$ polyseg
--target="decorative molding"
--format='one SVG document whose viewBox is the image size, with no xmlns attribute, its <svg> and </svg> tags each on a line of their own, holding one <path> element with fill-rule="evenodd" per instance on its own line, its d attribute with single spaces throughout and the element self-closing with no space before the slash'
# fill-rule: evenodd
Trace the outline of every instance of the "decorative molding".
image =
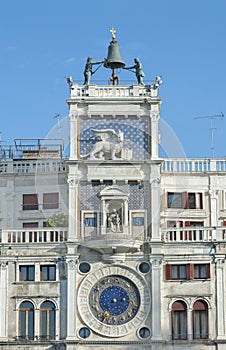
<svg viewBox="0 0 226 350">
<path fill-rule="evenodd" d="M 217 268 L 223 268 L 225 263 L 225 256 L 215 256 L 215 263 Z"/>
<path fill-rule="evenodd" d="M 150 117 L 152 120 L 153 121 L 158 121 L 160 119 L 160 115 L 159 112 L 150 112 Z"/>
<path fill-rule="evenodd" d="M 5 261 L 3 261 L 0 263 L 2 270 L 6 270 L 8 266 L 8 263 Z"/>
<path fill-rule="evenodd" d="M 149 287 L 144 279 L 136 272 L 131 269 L 127 268 L 117 265 L 111 265 L 98 270 L 85 277 L 79 287 L 78 294 L 78 305 L 79 313 L 82 319 L 86 325 L 96 332 L 104 336 L 114 338 L 121 337 L 130 333 L 137 330 L 140 325 L 144 323 L 150 311 L 151 296 L 150 295 Z M 139 310 L 135 316 L 129 321 L 124 324 L 113 325 L 109 324 L 109 325 L 101 322 L 95 317 L 90 308 L 90 293 L 93 287 L 97 285 L 101 279 L 113 276 L 115 275 L 122 276 L 127 279 L 132 281 L 136 286 L 138 290 L 142 290 Z"/>
<path fill-rule="evenodd" d="M 153 268 L 160 268 L 160 266 L 162 263 L 162 258 L 160 257 L 154 257 L 156 258 L 151 258 L 150 261 L 152 265 Z"/>
<path fill-rule="evenodd" d="M 68 268 L 71 269 L 75 269 L 79 261 L 78 259 L 71 259 L 66 261 L 68 265 Z"/>
<path fill-rule="evenodd" d="M 159 177 L 151 177 L 150 180 L 150 184 L 157 186 L 161 183 L 161 178 Z"/>
<path fill-rule="evenodd" d="M 78 185 L 79 181 L 79 179 L 77 178 L 69 178 L 67 181 L 70 187 L 76 187 Z"/>
</svg>

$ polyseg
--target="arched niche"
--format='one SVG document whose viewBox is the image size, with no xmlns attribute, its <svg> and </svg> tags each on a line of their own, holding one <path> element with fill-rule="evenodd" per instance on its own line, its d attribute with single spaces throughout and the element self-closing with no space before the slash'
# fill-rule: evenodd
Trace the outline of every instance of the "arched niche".
<svg viewBox="0 0 226 350">
<path fill-rule="evenodd" d="M 128 202 L 129 194 L 116 185 L 112 185 L 107 187 L 100 192 L 101 206 L 101 234 L 112 233 L 119 233 L 128 234 Z"/>
</svg>

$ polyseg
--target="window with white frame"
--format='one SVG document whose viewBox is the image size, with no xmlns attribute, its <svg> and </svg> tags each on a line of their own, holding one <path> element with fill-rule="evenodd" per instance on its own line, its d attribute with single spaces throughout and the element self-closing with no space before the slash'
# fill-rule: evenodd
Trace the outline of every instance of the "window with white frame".
<svg viewBox="0 0 226 350">
<path fill-rule="evenodd" d="M 22 339 L 34 339 L 34 305 L 29 301 L 25 301 L 21 303 L 19 309 L 19 338 Z"/>
<path fill-rule="evenodd" d="M 35 323 L 40 321 L 40 332 L 38 336 L 42 340 L 51 340 L 56 339 L 56 308 L 54 303 L 50 300 L 46 300 L 41 303 L 39 311 L 39 317 L 34 317 L 34 304 L 30 300 L 26 300 L 20 303 L 19 308 L 18 338 L 23 340 L 33 340 L 35 335 L 33 330 L 36 328 Z"/>
<path fill-rule="evenodd" d="M 190 192 L 168 192 L 167 195 L 167 208 L 180 209 L 203 209 L 203 202 L 202 193 Z"/>
<path fill-rule="evenodd" d="M 46 340 L 55 339 L 55 306 L 53 302 L 49 301 L 46 301 L 42 303 L 40 309 L 40 336 L 42 340 Z"/>
</svg>

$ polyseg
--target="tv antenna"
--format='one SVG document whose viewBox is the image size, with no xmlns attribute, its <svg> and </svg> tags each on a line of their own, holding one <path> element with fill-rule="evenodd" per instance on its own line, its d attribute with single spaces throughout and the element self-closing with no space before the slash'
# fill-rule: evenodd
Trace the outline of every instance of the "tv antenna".
<svg viewBox="0 0 226 350">
<path fill-rule="evenodd" d="M 209 116 L 200 116 L 192 118 L 194 119 L 209 119 L 210 121 L 210 130 L 209 128 L 211 135 L 211 149 L 212 157 L 213 159 L 215 155 L 215 151 L 214 136 L 214 132 L 216 129 L 217 128 L 213 127 L 213 121 L 216 119 L 221 119 L 225 116 L 224 115 L 221 111 L 221 114 Z"/>
<path fill-rule="evenodd" d="M 61 117 L 59 113 L 57 113 L 54 117 L 56 120 L 57 118 L 57 136 L 60 140 L 61 133 L 61 131 L 60 128 L 61 130 L 60 119 Z"/>
</svg>

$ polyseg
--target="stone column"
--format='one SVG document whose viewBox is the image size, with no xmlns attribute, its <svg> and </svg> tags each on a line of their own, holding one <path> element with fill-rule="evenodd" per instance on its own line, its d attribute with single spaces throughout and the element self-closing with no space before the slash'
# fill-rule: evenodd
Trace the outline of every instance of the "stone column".
<svg viewBox="0 0 226 350">
<path fill-rule="evenodd" d="M 15 207 L 14 209 L 15 201 L 14 183 L 14 179 L 13 178 L 9 178 L 7 181 L 6 199 L 6 203 L 7 213 L 6 211 L 7 217 L 6 222 L 3 222 L 3 226 L 4 225 L 8 228 L 16 227 L 15 226 L 14 217 Z M 23 208 L 19 208 L 20 210 Z"/>
<path fill-rule="evenodd" d="M 76 308 L 77 304 L 76 285 L 76 269 L 78 261 L 79 260 L 75 257 L 68 257 L 66 261 L 67 263 L 67 338 L 68 340 L 77 338 L 76 337 Z"/>
<path fill-rule="evenodd" d="M 157 257 L 151 257 L 150 261 L 152 265 L 152 282 L 151 286 L 152 294 L 152 301 L 151 305 L 152 309 L 152 340 L 162 340 L 161 329 L 161 266 L 162 260 L 160 256 L 155 256 Z"/>
<path fill-rule="evenodd" d="M 59 304 L 60 302 L 59 313 L 60 313 L 59 317 L 59 321 L 60 322 L 56 323 L 58 329 L 57 330 L 57 334 L 59 335 L 59 339 L 63 339 L 66 338 L 67 334 L 67 265 L 65 261 L 64 262 L 64 257 L 62 257 L 62 261 L 58 262 L 58 269 L 57 267 L 58 273 L 58 279 L 56 279 L 60 281 L 60 299 Z"/>
<path fill-rule="evenodd" d="M 101 202 L 101 213 L 100 211 L 101 219 L 101 234 L 105 234 L 106 233 L 107 223 L 107 216 L 106 203 L 104 199 Z"/>
<path fill-rule="evenodd" d="M 187 317 L 187 334 L 188 340 L 192 340 L 193 338 L 193 329 L 192 314 L 192 308 L 193 307 L 189 306 L 187 312 L 188 312 Z"/>
<path fill-rule="evenodd" d="M 69 174 L 68 184 L 69 182 L 69 209 L 68 228 L 68 240 L 71 241 L 76 241 L 78 238 L 78 229 L 77 231 L 78 223 L 78 180 L 73 177 Z"/>
<path fill-rule="evenodd" d="M 225 297 L 225 289 L 224 276 L 224 272 L 225 256 L 217 256 L 215 257 L 216 271 L 216 323 L 217 327 L 216 331 L 217 339 L 225 339 L 225 301 L 224 303 Z"/>
<path fill-rule="evenodd" d="M 151 124 L 151 157 L 152 159 L 156 159 L 160 156 L 158 155 L 159 141 L 159 129 L 158 125 L 159 117 L 158 105 L 153 105 L 152 107 L 152 111 L 150 112 Z"/>
<path fill-rule="evenodd" d="M 218 210 L 217 206 L 218 202 L 218 197 L 219 187 L 218 180 L 218 176 L 210 176 L 209 181 L 209 186 L 210 204 L 210 225 L 212 228 L 212 233 L 213 239 L 216 239 L 216 228 L 218 225 L 218 214 L 217 210 Z"/>
<path fill-rule="evenodd" d="M 217 226 L 218 222 L 217 221 L 217 204 L 218 194 L 218 190 L 211 189 L 209 192 L 210 196 L 210 210 L 211 214 L 210 218 L 211 220 L 210 225 L 213 226 Z"/>
<path fill-rule="evenodd" d="M 150 181 L 151 187 L 151 240 L 154 241 L 161 241 L 160 224 L 160 176 L 155 176 L 151 175 Z M 151 168 L 151 173 L 152 171 L 152 166 Z"/>
<path fill-rule="evenodd" d="M 40 335 L 40 308 L 39 309 L 35 304 L 34 313 L 34 337 L 35 339 L 39 339 Z M 40 307 L 40 299 L 39 301 L 39 307 Z"/>
<path fill-rule="evenodd" d="M 7 298 L 8 290 L 7 285 L 8 287 L 8 267 L 7 263 L 2 261 L 0 267 L 0 315 L 1 315 L 0 322 L 0 339 L 2 340 L 6 340 L 7 338 L 8 326 L 7 328 L 8 322 L 7 316 L 8 310 L 8 303 Z"/>
<path fill-rule="evenodd" d="M 77 110 L 77 105 L 72 107 L 75 107 L 75 111 L 71 111 L 69 112 L 70 128 L 70 160 L 78 159 L 78 146 L 77 142 L 78 126 L 78 122 L 77 113 L 76 108 Z"/>
<path fill-rule="evenodd" d="M 123 233 L 128 234 L 129 230 L 128 214 L 128 201 L 127 198 L 124 202 L 124 208 L 123 212 L 124 210 L 123 217 L 124 215 L 123 221 L 124 219 L 123 226 Z M 130 231 L 130 235 L 132 234 Z"/>
</svg>

